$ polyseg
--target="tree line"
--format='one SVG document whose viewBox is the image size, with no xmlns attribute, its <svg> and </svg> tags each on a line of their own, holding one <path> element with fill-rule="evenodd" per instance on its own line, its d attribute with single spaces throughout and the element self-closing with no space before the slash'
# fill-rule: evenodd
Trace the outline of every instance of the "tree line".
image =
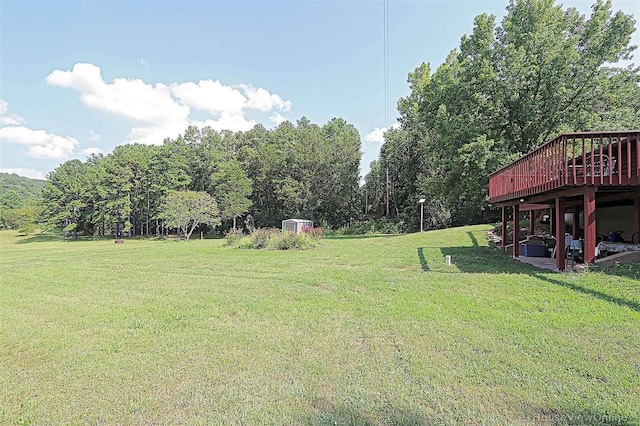
<svg viewBox="0 0 640 426">
<path fill-rule="evenodd" d="M 166 220 L 180 213 L 175 202 L 199 199 L 194 193 L 208 194 L 216 208 L 207 212 L 209 228 L 203 224 L 201 230 L 210 231 L 217 222 L 224 221 L 223 229 L 236 227 L 238 217 L 251 213 L 256 226 L 279 226 L 281 220 L 290 217 L 307 217 L 332 226 L 346 225 L 356 213 L 359 189 L 360 136 L 355 127 L 336 117 L 321 127 L 302 117 L 295 125 L 286 121 L 271 131 L 259 125 L 246 132 L 218 132 L 210 128 L 189 127 L 184 134 L 174 139 L 167 139 L 159 146 L 134 144 L 118 146 L 108 155 L 92 155 L 85 161 L 71 160 L 62 164 L 49 174 L 42 195 L 43 218 L 51 224 L 62 227 L 68 233 L 90 235 L 164 235 L 169 227 L 180 228 L 178 218 L 170 223 Z M 176 192 L 182 193 L 183 197 L 175 197 Z M 218 219 L 211 216 L 218 212 Z"/>
<path fill-rule="evenodd" d="M 459 47 L 450 52 L 445 62 L 433 72 L 428 64 L 423 63 L 407 76 L 411 93 L 398 101 L 399 127 L 388 131 L 378 159 L 372 163 L 363 188 L 370 217 L 390 217 L 403 223 L 407 230 L 419 229 L 418 199 L 425 197 L 425 227 L 432 228 L 485 222 L 498 219 L 497 209 L 488 203 L 488 182 L 490 173 L 539 146 L 559 133 L 573 131 L 636 129 L 640 127 L 640 68 L 632 65 L 625 68 L 610 65 L 629 58 L 636 46 L 629 46 L 635 22 L 632 16 L 612 11 L 611 1 L 597 1 L 592 7 L 591 17 L 585 18 L 575 8 L 564 9 L 550 0 L 510 0 L 502 24 L 496 24 L 495 16 L 484 14 L 475 17 L 472 35 L 462 37 Z"/>
</svg>

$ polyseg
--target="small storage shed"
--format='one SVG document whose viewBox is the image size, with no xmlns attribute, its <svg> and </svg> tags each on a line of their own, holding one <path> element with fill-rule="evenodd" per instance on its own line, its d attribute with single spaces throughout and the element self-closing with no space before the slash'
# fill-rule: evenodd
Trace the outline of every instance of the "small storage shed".
<svg viewBox="0 0 640 426">
<path fill-rule="evenodd" d="M 301 233 L 305 229 L 309 228 L 313 228 L 313 221 L 301 219 L 288 219 L 282 221 L 282 230 L 285 231 L 294 232 L 297 234 Z"/>
</svg>

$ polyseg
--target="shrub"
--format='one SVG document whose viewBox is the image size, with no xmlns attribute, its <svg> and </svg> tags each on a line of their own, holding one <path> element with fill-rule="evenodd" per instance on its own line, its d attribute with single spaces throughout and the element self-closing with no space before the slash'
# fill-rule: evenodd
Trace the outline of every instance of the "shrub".
<svg viewBox="0 0 640 426">
<path fill-rule="evenodd" d="M 281 250 L 297 249 L 300 250 L 315 247 L 316 241 L 310 236 L 304 232 L 299 234 L 287 231 L 274 233 L 270 237 L 268 248 L 272 249 Z"/>
<path fill-rule="evenodd" d="M 316 243 L 322 238 L 324 234 L 321 228 L 311 229 L 300 234 L 271 228 L 261 228 L 256 230 L 247 236 L 241 233 L 234 233 L 230 232 L 227 236 L 227 245 L 244 249 L 271 249 L 276 250 L 305 249 L 315 247 Z"/>
<path fill-rule="evenodd" d="M 237 230 L 230 230 L 225 236 L 226 241 L 226 245 L 230 246 L 234 246 L 245 236 L 242 230 L 241 230 L 235 229 Z"/>
<path fill-rule="evenodd" d="M 276 232 L 278 232 L 278 230 L 271 228 L 258 228 L 251 233 L 250 236 L 252 243 L 252 248 L 259 249 L 266 248 L 272 235 Z"/>
<path fill-rule="evenodd" d="M 396 222 L 383 219 L 375 220 L 358 221 L 354 221 L 349 227 L 343 227 L 331 232 L 332 235 L 351 235 L 374 234 L 396 234 L 401 233 L 404 226 L 403 221 Z"/>
<path fill-rule="evenodd" d="M 319 241 L 324 238 L 324 233 L 323 228 L 319 227 L 315 227 L 315 228 L 308 227 L 308 228 L 303 229 L 303 234 L 308 236 L 312 238 L 313 240 L 318 241 Z"/>
<path fill-rule="evenodd" d="M 235 247 L 241 249 L 250 249 L 254 248 L 253 243 L 250 237 L 246 235 L 245 235 L 236 242 Z"/>
</svg>

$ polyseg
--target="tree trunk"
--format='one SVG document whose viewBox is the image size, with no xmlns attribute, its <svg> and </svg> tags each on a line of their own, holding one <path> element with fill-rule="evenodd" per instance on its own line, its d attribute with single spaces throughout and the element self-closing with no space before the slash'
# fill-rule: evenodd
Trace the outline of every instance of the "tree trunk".
<svg viewBox="0 0 640 426">
<path fill-rule="evenodd" d="M 147 190 L 147 202 L 146 221 L 146 236 L 149 237 L 149 217 L 150 203 L 149 190 Z"/>
<path fill-rule="evenodd" d="M 78 208 L 74 207 L 73 214 L 73 219 L 76 226 L 74 228 L 74 240 L 77 240 L 78 238 L 78 234 L 77 229 L 78 225 L 77 220 L 77 209 Z"/>
</svg>

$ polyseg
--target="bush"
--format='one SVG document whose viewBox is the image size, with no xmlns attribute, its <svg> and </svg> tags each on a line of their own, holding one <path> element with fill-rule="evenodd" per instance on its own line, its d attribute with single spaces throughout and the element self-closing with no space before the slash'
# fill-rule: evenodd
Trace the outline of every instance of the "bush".
<svg viewBox="0 0 640 426">
<path fill-rule="evenodd" d="M 236 242 L 234 247 L 241 249 L 250 249 L 254 248 L 253 243 L 250 237 L 246 235 L 245 235 Z"/>
<path fill-rule="evenodd" d="M 225 236 L 226 241 L 226 245 L 230 246 L 234 246 L 245 236 L 242 230 L 241 230 L 235 229 L 237 230 L 230 230 Z"/>
<path fill-rule="evenodd" d="M 250 236 L 252 243 L 252 248 L 259 249 L 266 248 L 272 235 L 279 231 L 272 228 L 258 228 L 251 233 Z"/>
<path fill-rule="evenodd" d="M 303 235 L 307 235 L 316 241 L 319 241 L 324 238 L 324 232 L 322 227 L 318 227 L 312 228 L 311 227 L 303 229 Z"/>
<path fill-rule="evenodd" d="M 388 221 L 385 219 L 375 220 L 355 221 L 348 227 L 343 227 L 331 232 L 332 235 L 352 235 L 375 234 L 397 234 L 401 233 L 404 226 L 403 222 Z"/>
<path fill-rule="evenodd" d="M 241 233 L 229 233 L 227 236 L 227 245 L 239 248 L 248 249 L 264 249 L 283 250 L 296 249 L 300 250 L 314 247 L 324 234 L 321 228 L 314 228 L 300 234 L 286 231 L 283 232 L 278 229 L 270 228 L 258 228 L 248 236 Z"/>
<path fill-rule="evenodd" d="M 300 250 L 315 247 L 316 241 L 310 236 L 304 233 L 298 234 L 287 231 L 279 232 L 272 234 L 269 241 L 268 248 L 272 249 L 281 250 L 297 249 Z"/>
</svg>

